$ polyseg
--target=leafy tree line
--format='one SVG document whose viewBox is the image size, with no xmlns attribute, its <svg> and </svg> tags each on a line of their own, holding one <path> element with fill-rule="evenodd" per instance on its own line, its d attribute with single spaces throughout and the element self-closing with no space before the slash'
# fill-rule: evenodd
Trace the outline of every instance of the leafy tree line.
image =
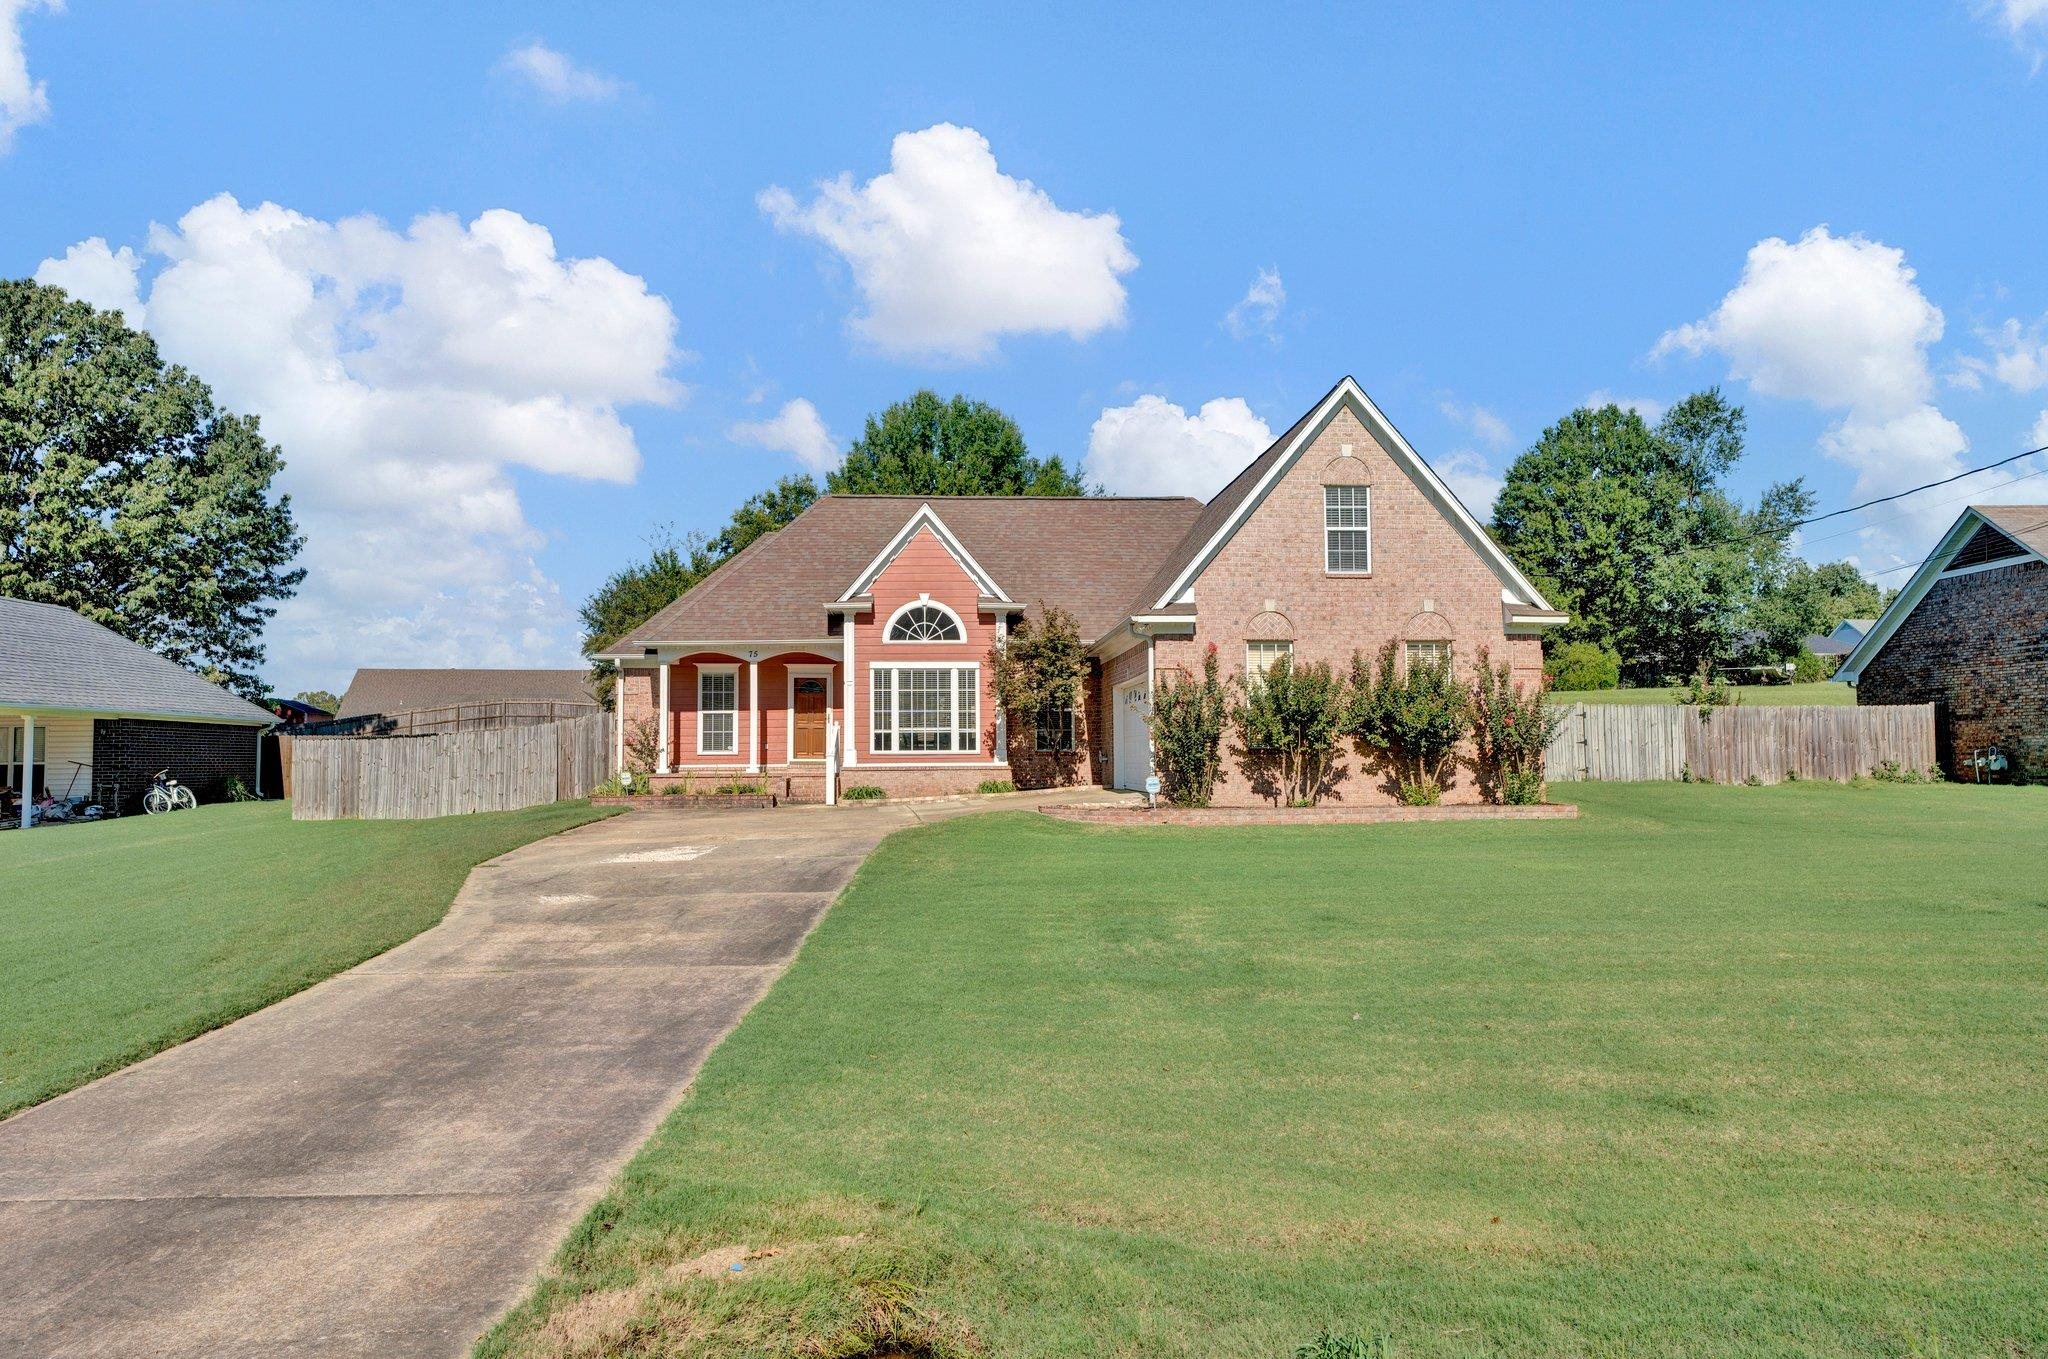
<svg viewBox="0 0 2048 1359">
<path fill-rule="evenodd" d="M 758 538 L 791 522 L 823 494 L 1085 496 L 1091 489 L 1058 457 L 1033 457 L 1016 422 L 993 406 L 958 395 L 946 401 L 923 389 L 868 418 L 841 465 L 825 476 L 823 486 L 807 473 L 786 476 L 741 504 L 718 534 L 656 537 L 646 557 L 615 572 L 584 604 L 580 612 L 585 656 L 595 657 Z M 594 665 L 598 683 L 609 688 L 609 666 Z"/>
<path fill-rule="evenodd" d="M 207 385 L 182 367 L 165 364 L 149 336 L 57 289 L 22 280 L 0 280 L 0 595 L 65 606 L 251 699 L 261 699 L 262 632 L 277 602 L 292 596 L 306 573 L 290 565 L 302 544 L 287 496 L 272 493 L 282 453 L 263 438 L 257 419 L 220 409 Z"/>
<path fill-rule="evenodd" d="M 1815 567 L 1793 557 L 1790 544 L 1795 522 L 1813 512 L 1814 499 L 1800 478 L 1769 486 L 1754 506 L 1744 506 L 1723 483 L 1745 454 L 1746 414 L 1713 387 L 1679 401 L 1655 425 L 1616 405 L 1575 411 L 1549 428 L 1510 468 L 1494 510 L 1493 533 L 1505 550 L 1570 620 L 1545 639 L 1553 676 L 1597 683 L 1613 674 L 1644 685 L 1731 664 L 1764 665 L 1795 659 L 1807 634 L 1828 632 L 1844 618 L 1875 615 L 1885 602 L 1882 594 L 1847 561 Z"/>
</svg>

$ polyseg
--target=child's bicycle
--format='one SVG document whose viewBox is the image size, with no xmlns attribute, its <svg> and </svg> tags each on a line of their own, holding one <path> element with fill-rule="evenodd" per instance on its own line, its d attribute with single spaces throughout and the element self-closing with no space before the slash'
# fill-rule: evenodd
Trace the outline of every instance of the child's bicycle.
<svg viewBox="0 0 2048 1359">
<path fill-rule="evenodd" d="M 158 770 L 152 778 L 150 786 L 144 795 L 143 804 L 146 813 L 152 815 L 166 813 L 174 810 L 197 808 L 196 797 L 190 789 L 169 776 L 169 770 Z"/>
</svg>

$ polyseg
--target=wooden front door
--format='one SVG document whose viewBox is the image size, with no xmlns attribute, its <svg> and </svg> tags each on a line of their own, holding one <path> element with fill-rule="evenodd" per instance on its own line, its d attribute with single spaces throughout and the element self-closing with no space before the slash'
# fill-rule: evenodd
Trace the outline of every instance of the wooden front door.
<svg viewBox="0 0 2048 1359">
<path fill-rule="evenodd" d="M 829 680 L 821 676 L 798 676 L 793 679 L 793 694 L 791 758 L 798 760 L 823 760 L 825 752 Z"/>
</svg>

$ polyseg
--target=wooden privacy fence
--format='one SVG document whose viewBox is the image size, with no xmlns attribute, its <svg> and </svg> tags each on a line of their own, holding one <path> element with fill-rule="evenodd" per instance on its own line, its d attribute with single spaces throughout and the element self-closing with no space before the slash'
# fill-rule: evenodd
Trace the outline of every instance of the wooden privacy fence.
<svg viewBox="0 0 2048 1359">
<path fill-rule="evenodd" d="M 1697 708 L 1675 705 L 1573 704 L 1546 753 L 1549 779 L 1651 781 L 1691 777 L 1720 783 L 1779 782 L 1791 772 L 1803 778 L 1844 780 L 1868 774 L 1888 761 L 1922 773 L 1936 763 L 1933 705 L 1830 707 L 1737 706 L 1718 709 L 1703 718 Z"/>
<path fill-rule="evenodd" d="M 393 713 L 378 713 L 305 724 L 289 730 L 288 734 L 373 736 L 438 734 L 492 727 L 551 723 L 601 712 L 597 703 L 533 701 L 472 702 Z"/>
<path fill-rule="evenodd" d="M 373 737 L 299 736 L 293 738 L 291 799 L 294 819 L 412 819 L 519 808 L 586 795 L 609 774 L 608 719 L 599 714 L 542 725 L 504 726 L 417 737 Z"/>
</svg>

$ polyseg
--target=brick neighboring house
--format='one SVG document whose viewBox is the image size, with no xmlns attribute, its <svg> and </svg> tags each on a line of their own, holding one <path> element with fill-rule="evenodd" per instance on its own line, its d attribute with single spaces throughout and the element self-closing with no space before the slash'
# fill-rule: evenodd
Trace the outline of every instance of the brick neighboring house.
<svg viewBox="0 0 2048 1359">
<path fill-rule="evenodd" d="M 270 713 L 66 607 L 0 597 L 0 789 L 9 808 L 23 791 L 87 797 L 123 814 L 137 812 L 154 772 L 166 767 L 205 803 L 226 797 L 230 779 L 261 792 L 260 737 L 277 719 Z"/>
<path fill-rule="evenodd" d="M 1226 677 L 1283 655 L 1340 664 L 1393 640 L 1414 657 L 1451 653 L 1463 667 L 1483 646 L 1531 687 L 1541 682 L 1540 633 L 1562 620 L 1360 388 L 1347 376 L 1207 504 L 1186 498 L 824 496 L 781 531 L 762 537 L 606 653 L 621 666 L 615 755 L 624 767 L 631 733 L 652 733 L 658 779 L 765 773 L 797 797 L 822 793 L 828 724 L 837 727 L 842 785 L 875 784 L 898 796 L 972 790 L 981 780 L 1011 778 L 1021 787 L 1074 783 L 1140 788 L 1153 767 L 1146 714 L 1162 677 L 1199 674 L 1204 648 L 1217 645 Z M 1074 614 L 1091 655 L 1084 702 L 1077 711 L 1018 716 L 996 712 L 988 655 L 1018 616 L 1032 617 L 1046 603 Z M 1259 802 L 1227 743 L 1219 804 Z M 1337 795 L 1353 801 L 1392 800 L 1377 778 L 1351 777 Z M 1468 775 L 1446 791 L 1454 802 L 1478 799 Z"/>
<path fill-rule="evenodd" d="M 1953 777 L 1974 752 L 1997 746 L 2031 779 L 2048 779 L 2048 505 L 1969 506 L 1841 666 L 1836 678 L 1855 683 L 1859 704 L 1935 703 L 1937 758 Z"/>
</svg>

